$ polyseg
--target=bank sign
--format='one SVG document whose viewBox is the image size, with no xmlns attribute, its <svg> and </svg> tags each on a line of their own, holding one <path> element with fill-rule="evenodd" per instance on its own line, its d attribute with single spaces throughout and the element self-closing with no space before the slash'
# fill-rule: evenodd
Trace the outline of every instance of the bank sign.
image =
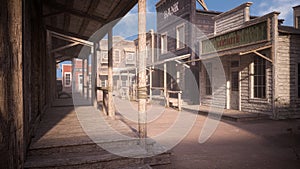
<svg viewBox="0 0 300 169">
<path fill-rule="evenodd" d="M 262 22 L 257 24 L 247 27 L 231 32 L 222 35 L 216 36 L 207 40 L 202 41 L 202 54 L 206 54 L 214 52 L 216 52 L 233 48 L 253 44 L 264 41 L 268 39 L 268 29 L 267 22 Z"/>
</svg>

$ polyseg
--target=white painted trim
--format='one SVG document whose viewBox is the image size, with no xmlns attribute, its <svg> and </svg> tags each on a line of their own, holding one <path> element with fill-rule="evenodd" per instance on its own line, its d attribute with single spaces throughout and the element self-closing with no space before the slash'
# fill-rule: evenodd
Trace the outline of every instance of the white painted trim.
<svg viewBox="0 0 300 169">
<path fill-rule="evenodd" d="M 249 99 L 253 99 L 254 97 L 254 58 L 252 58 L 252 60 L 250 64 L 249 65 Z"/>
</svg>

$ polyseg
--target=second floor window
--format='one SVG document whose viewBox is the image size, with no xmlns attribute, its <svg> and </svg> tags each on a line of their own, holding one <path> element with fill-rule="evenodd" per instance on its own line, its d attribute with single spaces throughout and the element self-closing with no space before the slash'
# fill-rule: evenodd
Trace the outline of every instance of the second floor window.
<svg viewBox="0 0 300 169">
<path fill-rule="evenodd" d="M 118 50 L 114 50 L 114 51 L 113 55 L 114 54 L 113 62 L 118 63 L 120 62 L 120 51 Z"/>
<path fill-rule="evenodd" d="M 102 51 L 101 54 L 101 62 L 104 63 L 108 63 L 108 51 Z"/>
<path fill-rule="evenodd" d="M 176 49 L 181 49 L 185 47 L 185 26 L 183 25 L 179 25 L 181 26 L 177 26 L 176 31 Z"/>
<path fill-rule="evenodd" d="M 167 49 L 168 51 L 167 46 L 167 35 L 166 34 L 162 34 L 161 37 L 161 53 L 164 54 L 162 53 L 167 53 Z"/>
</svg>

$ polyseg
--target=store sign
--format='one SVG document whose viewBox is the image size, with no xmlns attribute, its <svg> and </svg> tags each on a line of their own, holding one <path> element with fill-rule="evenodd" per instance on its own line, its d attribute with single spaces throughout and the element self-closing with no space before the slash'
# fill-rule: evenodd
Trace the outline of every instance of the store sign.
<svg viewBox="0 0 300 169">
<path fill-rule="evenodd" d="M 202 54 L 206 54 L 211 53 L 216 51 L 216 52 L 241 46 L 247 45 L 267 40 L 268 38 L 267 22 L 261 22 L 261 23 L 244 28 L 231 32 L 211 38 L 207 40 L 202 41 Z"/>
<path fill-rule="evenodd" d="M 179 4 L 178 6 L 179 2 L 175 2 L 177 3 L 174 3 L 171 7 L 167 8 L 168 9 L 164 11 L 164 19 L 166 19 L 170 16 L 174 14 L 175 12 L 179 11 Z"/>
</svg>

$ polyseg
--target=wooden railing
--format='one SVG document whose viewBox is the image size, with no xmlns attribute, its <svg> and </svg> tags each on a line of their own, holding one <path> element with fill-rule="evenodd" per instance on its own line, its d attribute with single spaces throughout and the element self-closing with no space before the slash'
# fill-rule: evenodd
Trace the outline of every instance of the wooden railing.
<svg viewBox="0 0 300 169">
<path fill-rule="evenodd" d="M 182 91 L 172 91 L 168 90 L 167 92 L 166 101 L 166 107 L 169 107 L 170 105 L 170 101 L 174 106 L 176 105 L 176 101 L 174 101 L 170 98 L 170 94 L 177 94 L 177 106 L 179 111 L 183 110 L 182 109 L 182 101 L 181 97 L 182 95 Z"/>
<path fill-rule="evenodd" d="M 102 91 L 103 95 L 102 100 L 103 102 L 102 109 L 105 114 L 108 115 L 108 88 L 106 87 L 97 87 L 97 91 L 98 90 Z"/>
</svg>

